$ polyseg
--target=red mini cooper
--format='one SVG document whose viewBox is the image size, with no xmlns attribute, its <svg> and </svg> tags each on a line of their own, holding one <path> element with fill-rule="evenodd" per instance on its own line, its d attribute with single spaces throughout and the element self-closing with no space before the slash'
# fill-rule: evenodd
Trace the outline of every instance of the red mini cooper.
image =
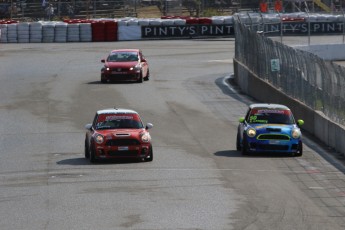
<svg viewBox="0 0 345 230">
<path fill-rule="evenodd" d="M 134 110 L 114 108 L 115 109 L 106 109 L 97 111 L 92 124 L 88 124 L 84 127 L 87 129 L 85 140 L 85 158 L 89 159 L 91 164 L 100 159 L 107 159 L 128 158 L 137 159 L 145 161 L 153 161 L 153 153 L 151 141 L 151 137 L 148 130 L 154 126 L 151 123 L 147 123 L 145 127 L 138 113 Z"/>
<path fill-rule="evenodd" d="M 150 75 L 148 63 L 143 54 L 141 50 L 137 49 L 118 49 L 116 50 L 112 50 L 108 55 L 106 59 L 102 59 L 101 62 L 104 63 L 104 67 L 101 70 L 101 82 L 106 83 L 112 81 L 133 81 L 141 83 L 144 80 L 149 80 Z"/>
</svg>

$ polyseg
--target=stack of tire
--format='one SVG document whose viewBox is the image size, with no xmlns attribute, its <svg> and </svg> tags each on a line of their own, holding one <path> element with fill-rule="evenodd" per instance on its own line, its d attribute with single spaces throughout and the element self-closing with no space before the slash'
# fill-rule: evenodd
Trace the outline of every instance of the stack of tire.
<svg viewBox="0 0 345 230">
<path fill-rule="evenodd" d="M 30 25 L 30 43 L 41 43 L 42 41 L 42 24 L 39 22 L 31 22 Z"/>
<path fill-rule="evenodd" d="M 16 43 L 18 42 L 17 25 L 18 24 L 8 24 L 7 27 L 7 42 L 10 43 Z"/>
<path fill-rule="evenodd" d="M 117 37 L 118 31 L 118 25 L 117 21 L 113 20 L 101 20 L 99 21 L 93 21 L 91 22 L 92 32 L 92 40 L 93 42 L 110 41 L 117 41 L 118 39 L 118 35 Z"/>
<path fill-rule="evenodd" d="M 83 42 L 91 42 L 92 40 L 92 30 L 91 23 L 89 22 L 85 22 L 87 23 L 81 23 L 79 24 L 80 34 L 80 41 Z"/>
<path fill-rule="evenodd" d="M 55 30 L 54 41 L 56 42 L 63 43 L 67 42 L 67 23 L 61 22 L 55 24 Z"/>
<path fill-rule="evenodd" d="M 21 43 L 29 43 L 30 41 L 30 24 L 26 22 L 22 22 L 17 24 L 17 30 L 18 42 Z"/>
<path fill-rule="evenodd" d="M 8 42 L 7 37 L 7 24 L 0 24 L 0 28 L 1 32 L 0 37 L 0 43 L 6 43 Z"/>
<path fill-rule="evenodd" d="M 92 20 L 76 19 L 67 19 L 69 20 L 64 20 L 65 23 L 68 23 L 67 38 L 68 41 L 71 42 L 91 42 L 92 40 L 92 28 L 91 24 Z M 74 24 L 75 25 L 70 25 L 70 24 Z"/>
<path fill-rule="evenodd" d="M 42 42 L 45 43 L 50 43 L 54 42 L 55 38 L 55 23 L 53 22 L 43 22 L 42 27 Z"/>
<path fill-rule="evenodd" d="M 106 21 L 105 24 L 105 41 L 117 41 L 118 25 L 116 21 Z"/>
<path fill-rule="evenodd" d="M 105 25 L 104 21 L 94 21 L 91 23 L 92 29 L 92 41 L 95 42 L 100 42 L 105 41 Z"/>
<path fill-rule="evenodd" d="M 71 23 L 67 24 L 67 41 L 70 42 L 79 42 L 80 40 L 80 32 L 79 23 Z"/>
</svg>

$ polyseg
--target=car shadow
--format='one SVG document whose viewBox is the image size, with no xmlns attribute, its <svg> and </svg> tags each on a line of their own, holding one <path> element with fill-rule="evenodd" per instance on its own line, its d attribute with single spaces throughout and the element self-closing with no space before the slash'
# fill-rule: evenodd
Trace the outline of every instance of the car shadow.
<svg viewBox="0 0 345 230">
<path fill-rule="evenodd" d="M 57 161 L 57 164 L 60 165 L 98 165 L 117 164 L 127 164 L 140 163 L 144 163 L 146 162 L 141 160 L 135 159 L 118 159 L 102 160 L 98 160 L 94 163 L 90 163 L 89 159 L 87 159 L 82 157 L 80 158 L 65 159 L 63 160 Z"/>
<path fill-rule="evenodd" d="M 219 151 L 213 154 L 216 156 L 223 157 L 243 157 L 243 154 L 242 156 L 241 152 L 234 150 L 222 150 L 224 151 Z"/>
<path fill-rule="evenodd" d="M 126 84 L 139 84 L 138 82 L 132 81 L 112 81 L 105 83 L 100 82 L 102 81 L 93 81 L 85 83 L 90 85 L 94 84 L 105 85 L 112 84 L 116 84 L 114 85 L 119 84 L 117 85 Z"/>
<path fill-rule="evenodd" d="M 99 81 L 91 81 L 93 82 L 88 82 L 85 84 L 104 84 Z"/>
<path fill-rule="evenodd" d="M 249 153 L 245 155 L 243 155 L 240 151 L 234 150 L 225 150 L 223 151 L 219 151 L 214 153 L 215 156 L 224 157 L 241 157 L 246 158 L 250 157 L 261 158 L 287 158 L 294 157 L 292 154 L 288 153 L 275 153 L 269 152 L 253 153 Z"/>
</svg>

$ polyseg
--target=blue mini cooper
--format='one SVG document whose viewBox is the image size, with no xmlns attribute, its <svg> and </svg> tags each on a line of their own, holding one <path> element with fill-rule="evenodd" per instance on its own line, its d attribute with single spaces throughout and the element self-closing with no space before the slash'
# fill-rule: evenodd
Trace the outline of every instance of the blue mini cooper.
<svg viewBox="0 0 345 230">
<path fill-rule="evenodd" d="M 243 155 L 253 152 L 278 152 L 291 153 L 295 156 L 302 156 L 303 150 L 300 126 L 304 124 L 304 120 L 299 120 L 296 122 L 290 109 L 284 105 L 260 103 L 261 104 L 254 104 L 250 105 L 245 117 L 239 119 L 239 123 L 237 137 L 237 150 L 242 152 Z"/>
</svg>

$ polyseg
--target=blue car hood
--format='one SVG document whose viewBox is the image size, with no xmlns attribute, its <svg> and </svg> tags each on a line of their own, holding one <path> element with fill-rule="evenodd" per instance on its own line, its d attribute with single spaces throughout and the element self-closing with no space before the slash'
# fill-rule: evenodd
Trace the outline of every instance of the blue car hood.
<svg viewBox="0 0 345 230">
<path fill-rule="evenodd" d="M 255 128 L 258 134 L 265 133 L 279 133 L 284 134 L 291 135 L 291 130 L 295 128 L 298 128 L 296 124 L 286 125 L 288 124 L 250 124 L 251 127 Z"/>
</svg>

